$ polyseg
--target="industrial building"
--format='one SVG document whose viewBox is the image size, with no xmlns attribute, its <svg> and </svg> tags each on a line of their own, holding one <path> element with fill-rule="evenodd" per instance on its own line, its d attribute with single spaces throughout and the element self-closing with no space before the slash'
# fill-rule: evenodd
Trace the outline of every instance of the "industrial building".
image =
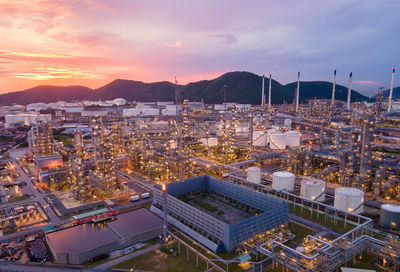
<svg viewBox="0 0 400 272">
<path fill-rule="evenodd" d="M 224 250 L 228 251 L 232 251 L 242 243 L 256 236 L 283 224 L 287 224 L 289 219 L 289 207 L 288 203 L 272 198 L 254 190 L 206 175 L 167 184 L 164 196 L 160 186 L 156 186 L 154 190 L 153 204 L 151 210 L 160 216 L 163 216 L 164 206 L 165 200 L 167 204 L 167 216 L 168 222 L 210 249 L 216 252 Z M 227 203 L 231 203 L 230 209 L 235 210 L 235 204 L 243 206 L 248 212 L 249 216 L 242 216 L 239 212 L 227 218 L 216 213 L 207 212 L 199 207 L 196 207 L 180 199 L 186 195 L 191 195 L 199 192 L 215 198 L 220 207 Z"/>
<path fill-rule="evenodd" d="M 67 264 L 84 264 L 88 259 L 101 254 L 107 254 L 111 252 L 131 245 L 136 243 L 143 242 L 156 237 L 162 234 L 162 220 L 146 209 L 140 209 L 117 215 L 116 220 L 105 223 L 95 224 L 84 224 L 75 226 L 68 228 L 46 233 L 46 242 L 53 258 L 56 263 Z"/>
</svg>

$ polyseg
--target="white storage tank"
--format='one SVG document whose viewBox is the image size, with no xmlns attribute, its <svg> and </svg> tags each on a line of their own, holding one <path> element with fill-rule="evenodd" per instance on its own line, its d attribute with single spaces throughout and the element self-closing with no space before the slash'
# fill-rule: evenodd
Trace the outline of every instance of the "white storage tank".
<svg viewBox="0 0 400 272">
<path fill-rule="evenodd" d="M 218 146 L 218 139 L 216 138 L 211 137 L 213 138 L 208 138 L 208 146 L 210 147 L 214 146 Z"/>
<path fill-rule="evenodd" d="M 351 212 L 358 213 L 362 213 L 363 211 L 364 196 L 364 192 L 356 188 L 348 187 L 341 187 L 335 189 L 335 193 L 334 206 L 335 208 L 345 210 Z"/>
<path fill-rule="evenodd" d="M 379 224 L 383 227 L 385 227 L 391 229 L 399 229 L 400 227 L 400 207 L 399 205 L 389 204 L 383 204 L 381 207 Z"/>
<path fill-rule="evenodd" d="M 285 119 L 284 122 L 284 126 L 288 128 L 292 128 L 291 127 L 292 120 L 290 119 Z"/>
<path fill-rule="evenodd" d="M 207 146 L 208 144 L 208 139 L 206 138 L 200 138 L 200 140 L 199 140 L 201 144 Z"/>
<path fill-rule="evenodd" d="M 269 140 L 270 148 L 273 149 L 286 149 L 287 143 L 287 137 L 285 133 L 275 132 L 276 133 L 271 133 L 269 136 Z"/>
<path fill-rule="evenodd" d="M 253 145 L 256 146 L 266 146 L 267 144 L 267 136 L 265 131 L 261 130 L 257 130 L 253 132 Z"/>
<path fill-rule="evenodd" d="M 275 128 L 270 128 L 272 129 L 268 129 L 267 132 L 267 144 L 271 143 L 270 142 L 270 136 L 271 134 L 279 131 L 279 130 Z"/>
<path fill-rule="evenodd" d="M 326 182 L 322 180 L 306 177 L 304 177 L 301 181 L 300 196 L 307 199 L 317 201 L 324 201 L 325 199 L 325 194 Z"/>
<path fill-rule="evenodd" d="M 255 183 L 260 184 L 261 182 L 261 169 L 258 167 L 249 167 L 247 170 L 247 180 L 252 182 Z"/>
<path fill-rule="evenodd" d="M 295 147 L 300 146 L 300 132 L 295 130 L 291 131 L 286 132 L 287 141 L 287 145 L 290 147 Z"/>
<path fill-rule="evenodd" d="M 29 126 L 31 126 L 32 122 L 31 116 L 25 116 L 24 119 L 24 125 Z"/>
<path fill-rule="evenodd" d="M 294 188 L 295 176 L 293 173 L 286 171 L 280 171 L 278 172 L 274 172 L 272 178 L 272 188 L 276 190 L 284 190 L 293 191 Z"/>
<path fill-rule="evenodd" d="M 249 127 L 247 126 L 236 126 L 235 129 L 235 133 L 241 134 L 244 133 L 248 133 L 249 131 Z"/>
</svg>

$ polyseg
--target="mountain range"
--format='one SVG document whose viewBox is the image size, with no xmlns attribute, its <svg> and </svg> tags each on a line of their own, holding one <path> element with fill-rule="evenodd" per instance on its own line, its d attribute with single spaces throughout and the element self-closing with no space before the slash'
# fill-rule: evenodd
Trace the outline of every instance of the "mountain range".
<svg viewBox="0 0 400 272">
<path fill-rule="evenodd" d="M 68 102 L 86 100 L 108 100 L 120 97 L 130 101 L 173 101 L 175 98 L 175 85 L 167 81 L 151 83 L 146 83 L 139 81 L 121 79 L 117 79 L 104 86 L 96 89 L 92 89 L 82 86 L 57 86 L 41 85 L 26 90 L 1 94 L 0 97 L 0 105 L 5 105 L 18 104 L 25 105 L 40 102 L 47 103 L 61 101 L 66 101 Z M 181 99 L 187 99 L 190 101 L 200 101 L 203 99 L 205 103 L 222 103 L 224 100 L 224 90 L 227 102 L 233 102 L 255 104 L 260 104 L 261 100 L 261 88 L 262 77 L 250 72 L 229 72 L 213 80 L 205 80 L 189 83 L 185 85 L 179 85 Z M 300 81 L 300 101 L 304 102 L 310 99 L 331 99 L 332 83 L 324 81 L 314 81 L 304 82 Z M 296 82 L 284 85 L 275 80 L 272 80 L 272 89 L 271 94 L 272 104 L 292 103 L 294 96 L 296 86 Z M 347 99 L 347 88 L 340 85 L 336 85 L 336 99 L 344 101 Z M 351 101 L 367 101 L 369 98 L 353 90 L 352 91 Z M 268 96 L 269 78 L 265 78 L 265 92 L 267 98 Z M 400 87 L 398 87 L 396 92 L 400 97 Z"/>
</svg>

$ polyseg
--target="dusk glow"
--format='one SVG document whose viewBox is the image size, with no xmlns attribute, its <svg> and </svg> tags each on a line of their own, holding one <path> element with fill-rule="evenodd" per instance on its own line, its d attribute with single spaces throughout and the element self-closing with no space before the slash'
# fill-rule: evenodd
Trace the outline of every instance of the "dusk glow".
<svg viewBox="0 0 400 272">
<path fill-rule="evenodd" d="M 140 80 L 148 82 L 165 80 L 172 81 L 175 73 L 181 83 L 205 79 L 211 79 L 229 71 L 250 71 L 258 74 L 271 73 L 281 83 L 295 82 L 297 70 L 302 70 L 302 80 L 331 80 L 332 70 L 338 69 L 338 83 L 346 84 L 348 72 L 354 71 L 354 88 L 368 95 L 374 93 L 381 86 L 389 87 L 391 67 L 399 64 L 398 35 L 394 35 L 400 27 L 398 18 L 399 2 L 391 0 L 369 0 L 307 1 L 307 5 L 301 1 L 201 1 L 197 2 L 177 1 L 117 1 L 95 0 L 72 1 L 28 0 L 0 1 L 0 92 L 5 92 L 25 89 L 40 84 L 71 85 L 78 84 L 94 88 L 99 87 L 117 78 Z"/>
</svg>

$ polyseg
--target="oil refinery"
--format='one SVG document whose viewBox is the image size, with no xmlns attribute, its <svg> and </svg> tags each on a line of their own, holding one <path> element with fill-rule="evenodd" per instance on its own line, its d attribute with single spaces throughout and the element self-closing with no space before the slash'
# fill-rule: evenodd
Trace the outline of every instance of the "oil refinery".
<svg viewBox="0 0 400 272">
<path fill-rule="evenodd" d="M 391 97 L 385 102 L 379 95 L 375 103 L 353 102 L 349 91 L 346 102 L 335 100 L 335 72 L 331 99 L 313 99 L 300 104 L 299 97 L 302 91 L 299 72 L 293 104 L 271 104 L 271 77 L 267 88 L 263 76 L 259 105 L 233 103 L 206 104 L 202 101 L 180 100 L 180 86 L 175 87 L 175 101 L 149 102 L 130 102 L 122 98 L 106 101 L 39 103 L 28 105 L 17 113 L 6 114 L 4 128 L 21 128 L 26 132 L 26 146 L 8 150 L 2 160 L 1 185 L 1 225 L 2 237 L 26 236 L 29 230 L 36 230 L 35 242 L 47 245 L 48 254 L 30 258 L 62 265 L 80 265 L 99 259 L 121 257 L 156 239 L 169 252 L 174 252 L 188 260 L 195 258 L 197 268 L 201 262 L 207 270 L 230 271 L 336 271 L 342 267 L 370 267 L 379 271 L 400 271 L 400 144 L 400 111 Z M 351 91 L 352 76 L 350 72 L 348 85 Z M 72 238 L 67 244 L 62 241 L 67 236 Z M 45 115 L 41 112 L 45 109 L 52 113 Z"/>
</svg>

